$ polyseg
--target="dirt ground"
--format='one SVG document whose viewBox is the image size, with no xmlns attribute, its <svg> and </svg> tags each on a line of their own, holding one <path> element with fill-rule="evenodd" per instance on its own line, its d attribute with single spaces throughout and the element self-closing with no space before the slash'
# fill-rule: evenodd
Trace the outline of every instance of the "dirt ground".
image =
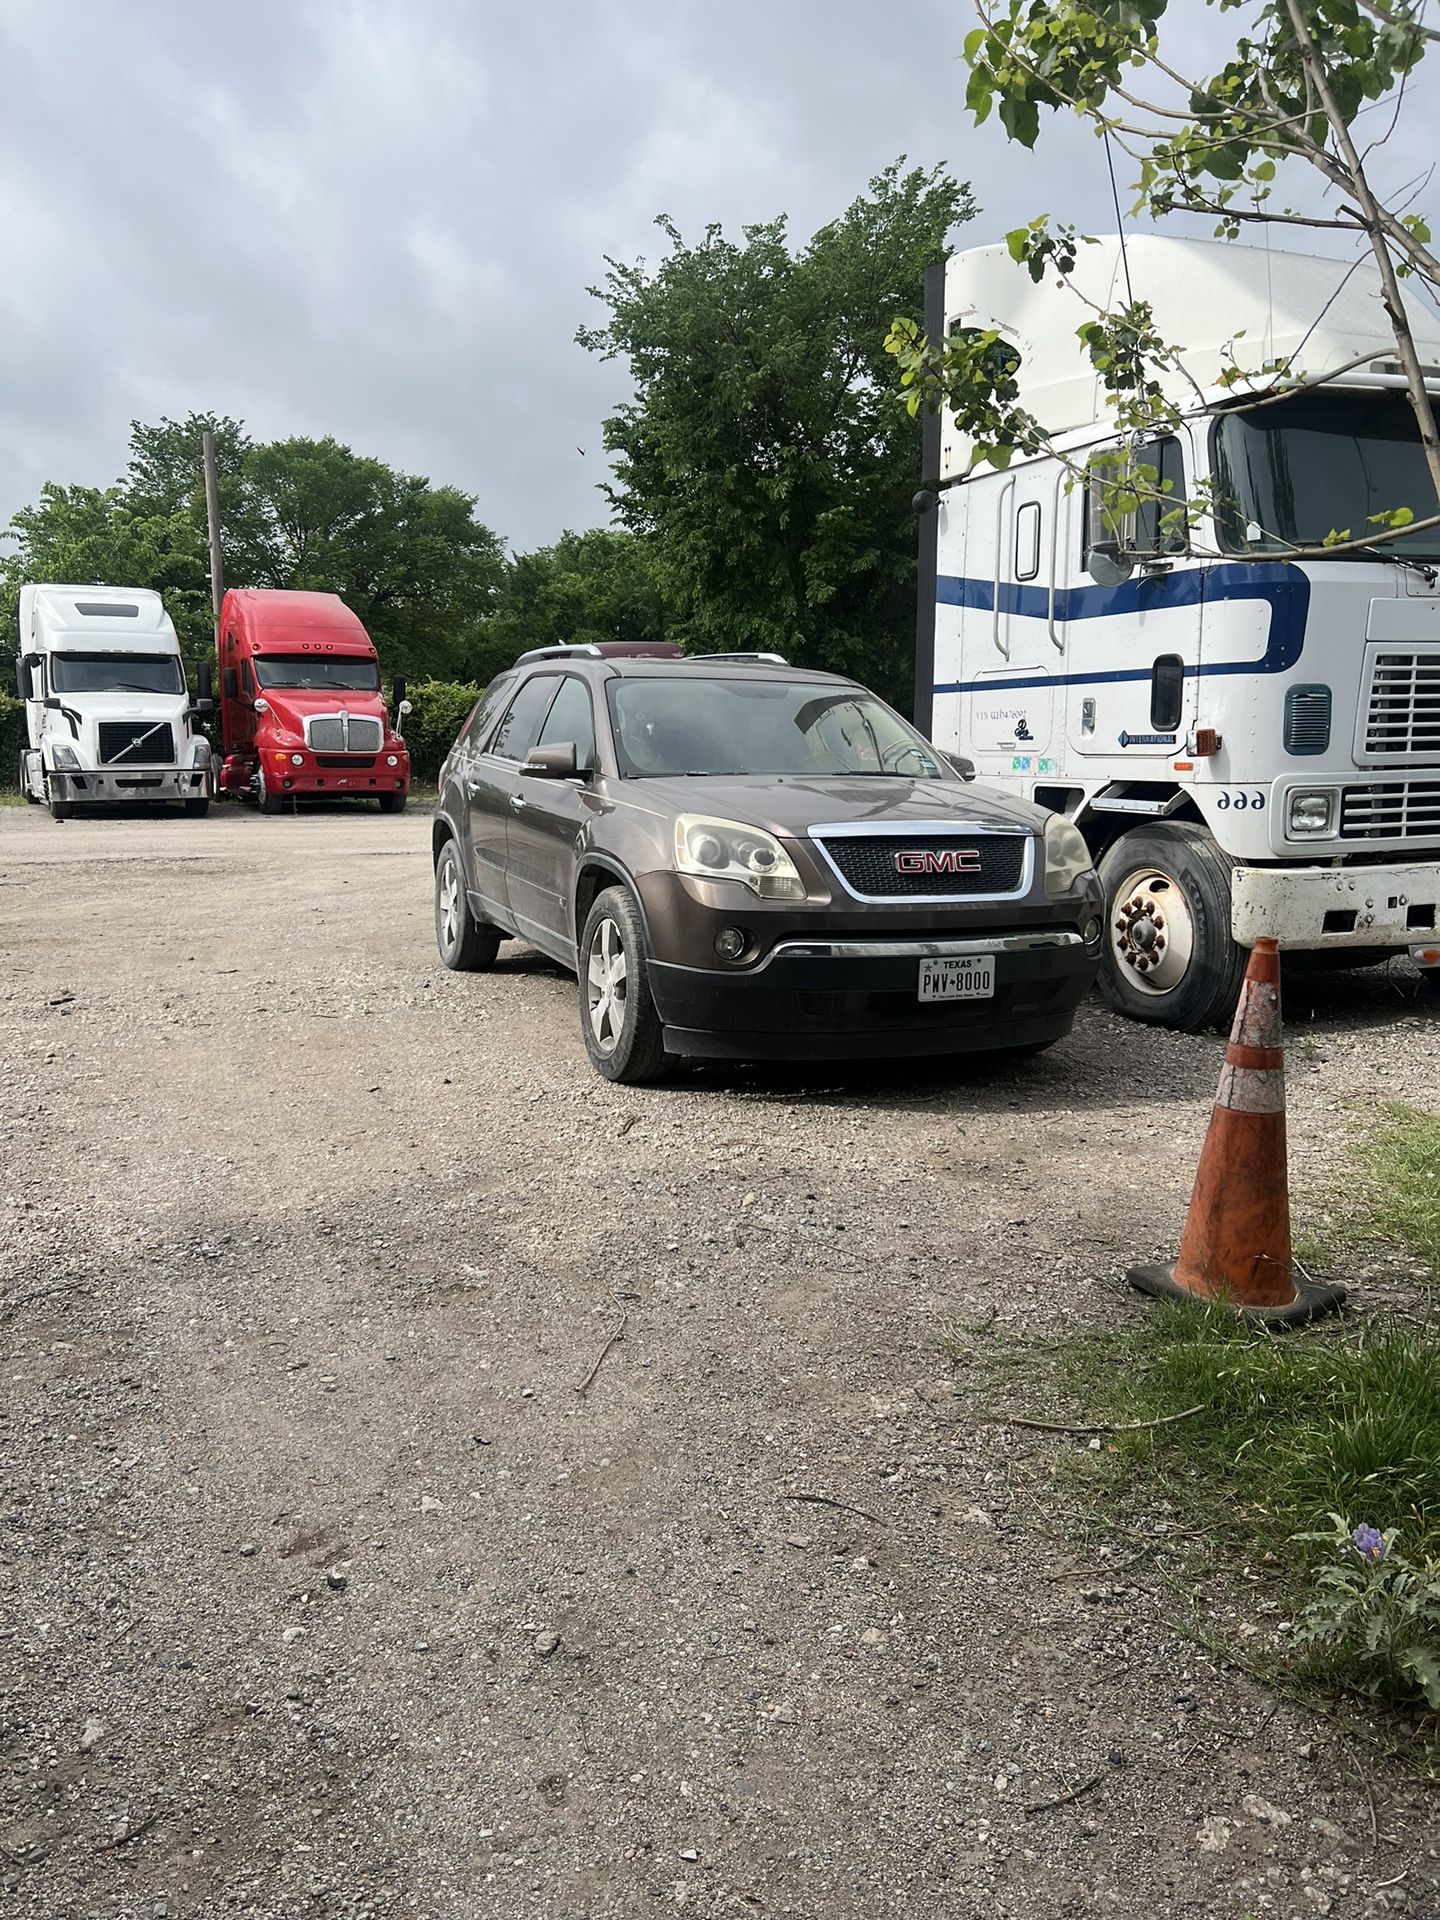
<svg viewBox="0 0 1440 1920">
<path fill-rule="evenodd" d="M 1044 1412 L 1014 1369 L 951 1371 L 934 1344 L 949 1323 L 1036 1336 L 1144 1313 L 1118 1282 L 1127 1261 L 1173 1253 L 1222 1044 L 1138 1030 L 1089 1005 L 1069 1043 L 1020 1068 L 693 1072 L 659 1091 L 609 1089 L 588 1071 L 569 979 L 519 947 L 489 976 L 449 976 L 434 954 L 426 815 L 71 822 L 0 810 L 0 1472 L 0 1909 L 40 1920 L 239 1915 L 507 1920 L 658 1914 L 1050 1920 L 1058 1916 L 1433 1916 L 1440 1908 L 1434 1798 L 1332 1721 L 1276 1701 L 1174 1630 L 1175 1600 L 1124 1542 L 1165 1541 L 1166 1516 L 1127 1507 L 1108 1542 L 1069 1513 L 1056 1456 L 1088 1443 L 1004 1426 L 1005 1411 Z M 1324 1219 L 1362 1109 L 1379 1098 L 1434 1098 L 1436 1013 L 1401 969 L 1326 980 L 1288 1005 L 1297 1225 Z M 1238 1592 L 1215 1604 L 1261 1641 L 1278 1627 Z M 1385 1297 L 1380 1271 L 1359 1277 L 1362 1302 Z"/>
</svg>

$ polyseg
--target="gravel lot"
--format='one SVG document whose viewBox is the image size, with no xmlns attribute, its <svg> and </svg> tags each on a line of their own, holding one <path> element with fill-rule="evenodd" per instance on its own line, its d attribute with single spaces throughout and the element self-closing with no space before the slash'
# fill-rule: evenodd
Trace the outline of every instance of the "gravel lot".
<svg viewBox="0 0 1440 1920">
<path fill-rule="evenodd" d="M 1216 1077 L 1221 1043 L 1138 1031 L 1089 1006 L 1069 1043 L 1020 1069 L 694 1072 L 660 1091 L 609 1089 L 589 1073 L 567 977 L 513 946 L 493 976 L 448 976 L 433 952 L 426 815 L 262 818 L 227 807 L 208 819 L 54 824 L 34 810 L 0 810 L 0 1344 L 4 1358 L 0 1636 L 0 1904 L 17 1916 L 419 1916 L 483 1920 L 636 1914 L 995 1917 L 1434 1915 L 1440 1907 L 1434 1798 L 1333 1723 L 1274 1700 L 1172 1631 L 1173 1599 L 1130 1552 L 1070 1520 L 1051 1470 L 1070 1440 L 989 1423 L 999 1409 L 1039 1411 L 1040 1373 L 946 1365 L 934 1339 L 951 1322 L 1035 1336 L 1145 1312 L 1117 1283 L 1126 1261 L 1173 1252 Z M 1436 1012 L 1399 968 L 1291 991 L 1291 1121 L 1300 1230 L 1323 1217 L 1361 1102 L 1434 1098 Z M 1116 1516 L 1163 1545 L 1164 1515 Z M 625 1334 L 577 1392 L 623 1312 Z M 1402 1283 L 1360 1275 L 1367 1303 Z"/>
</svg>

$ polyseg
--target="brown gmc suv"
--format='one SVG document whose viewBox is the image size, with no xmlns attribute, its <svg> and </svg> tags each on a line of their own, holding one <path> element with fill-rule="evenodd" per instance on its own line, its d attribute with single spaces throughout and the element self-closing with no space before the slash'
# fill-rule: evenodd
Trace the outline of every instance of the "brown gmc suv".
<svg viewBox="0 0 1440 1920">
<path fill-rule="evenodd" d="M 488 970 L 503 939 L 521 937 L 578 974 L 581 1031 L 596 1071 L 613 1081 L 656 1079 L 676 1057 L 798 1060 L 1043 1049 L 1065 1034 L 1099 964 L 1102 896 L 1083 838 L 1064 818 L 972 783 L 896 713 L 857 683 L 757 655 L 684 656 L 670 648 L 578 646 L 530 653 L 486 690 L 443 764 L 433 831 L 436 934 L 442 960 L 453 969 Z"/>
</svg>

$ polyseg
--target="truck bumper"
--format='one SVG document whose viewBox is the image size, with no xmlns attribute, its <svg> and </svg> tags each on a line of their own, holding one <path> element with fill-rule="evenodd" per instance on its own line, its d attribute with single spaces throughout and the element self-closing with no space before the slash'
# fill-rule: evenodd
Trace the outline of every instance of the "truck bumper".
<svg viewBox="0 0 1440 1920">
<path fill-rule="evenodd" d="M 62 801 L 82 805 L 107 805 L 203 798 L 208 792 L 209 770 L 208 766 L 180 768 L 161 768 L 50 770 L 47 777 L 51 791 Z"/>
<path fill-rule="evenodd" d="M 1440 860 L 1344 868 L 1329 867 L 1235 868 L 1232 878 L 1232 937 L 1247 948 L 1260 936 L 1274 937 L 1284 947 L 1302 950 L 1357 948 L 1433 948 L 1440 937 Z"/>
</svg>

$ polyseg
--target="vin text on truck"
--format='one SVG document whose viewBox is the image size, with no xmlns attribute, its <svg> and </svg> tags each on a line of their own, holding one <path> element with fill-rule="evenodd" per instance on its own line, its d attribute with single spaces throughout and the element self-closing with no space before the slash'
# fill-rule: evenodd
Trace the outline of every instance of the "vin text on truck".
<svg viewBox="0 0 1440 1920">
<path fill-rule="evenodd" d="M 1139 451 L 1177 504 L 1211 481 L 1216 505 L 1189 533 L 1169 530 L 1156 503 L 1142 504 L 1118 537 L 1053 454 L 970 471 L 972 448 L 947 417 L 928 420 L 917 657 L 917 723 L 943 749 L 971 757 L 979 774 L 1067 815 L 1085 834 L 1106 887 L 1106 931 L 1101 988 L 1130 1017 L 1194 1031 L 1226 1020 L 1255 938 L 1362 962 L 1409 951 L 1433 989 L 1440 973 L 1440 528 L 1322 559 L 1286 560 L 1287 549 L 1321 544 L 1334 529 L 1365 535 L 1373 514 L 1404 506 L 1423 519 L 1437 508 L 1375 273 L 1338 262 L 1203 242 L 1139 236 L 1127 242 L 1135 296 L 1152 304 L 1158 334 L 1181 345 L 1195 417 Z M 1075 333 L 1087 311 L 1067 288 L 1032 280 L 1001 244 L 957 255 L 927 277 L 926 333 L 992 326 L 1019 352 L 1022 400 L 1079 468 L 1115 444 L 1098 379 Z M 1225 407 L 1221 365 L 1244 350 L 1249 365 L 1290 357 L 1290 378 L 1315 384 L 1260 408 Z M 1074 279 L 1085 297 L 1108 307 L 1125 298 L 1118 243 L 1084 246 Z M 1419 350 L 1440 394 L 1440 323 L 1417 307 L 1410 313 Z"/>
</svg>

